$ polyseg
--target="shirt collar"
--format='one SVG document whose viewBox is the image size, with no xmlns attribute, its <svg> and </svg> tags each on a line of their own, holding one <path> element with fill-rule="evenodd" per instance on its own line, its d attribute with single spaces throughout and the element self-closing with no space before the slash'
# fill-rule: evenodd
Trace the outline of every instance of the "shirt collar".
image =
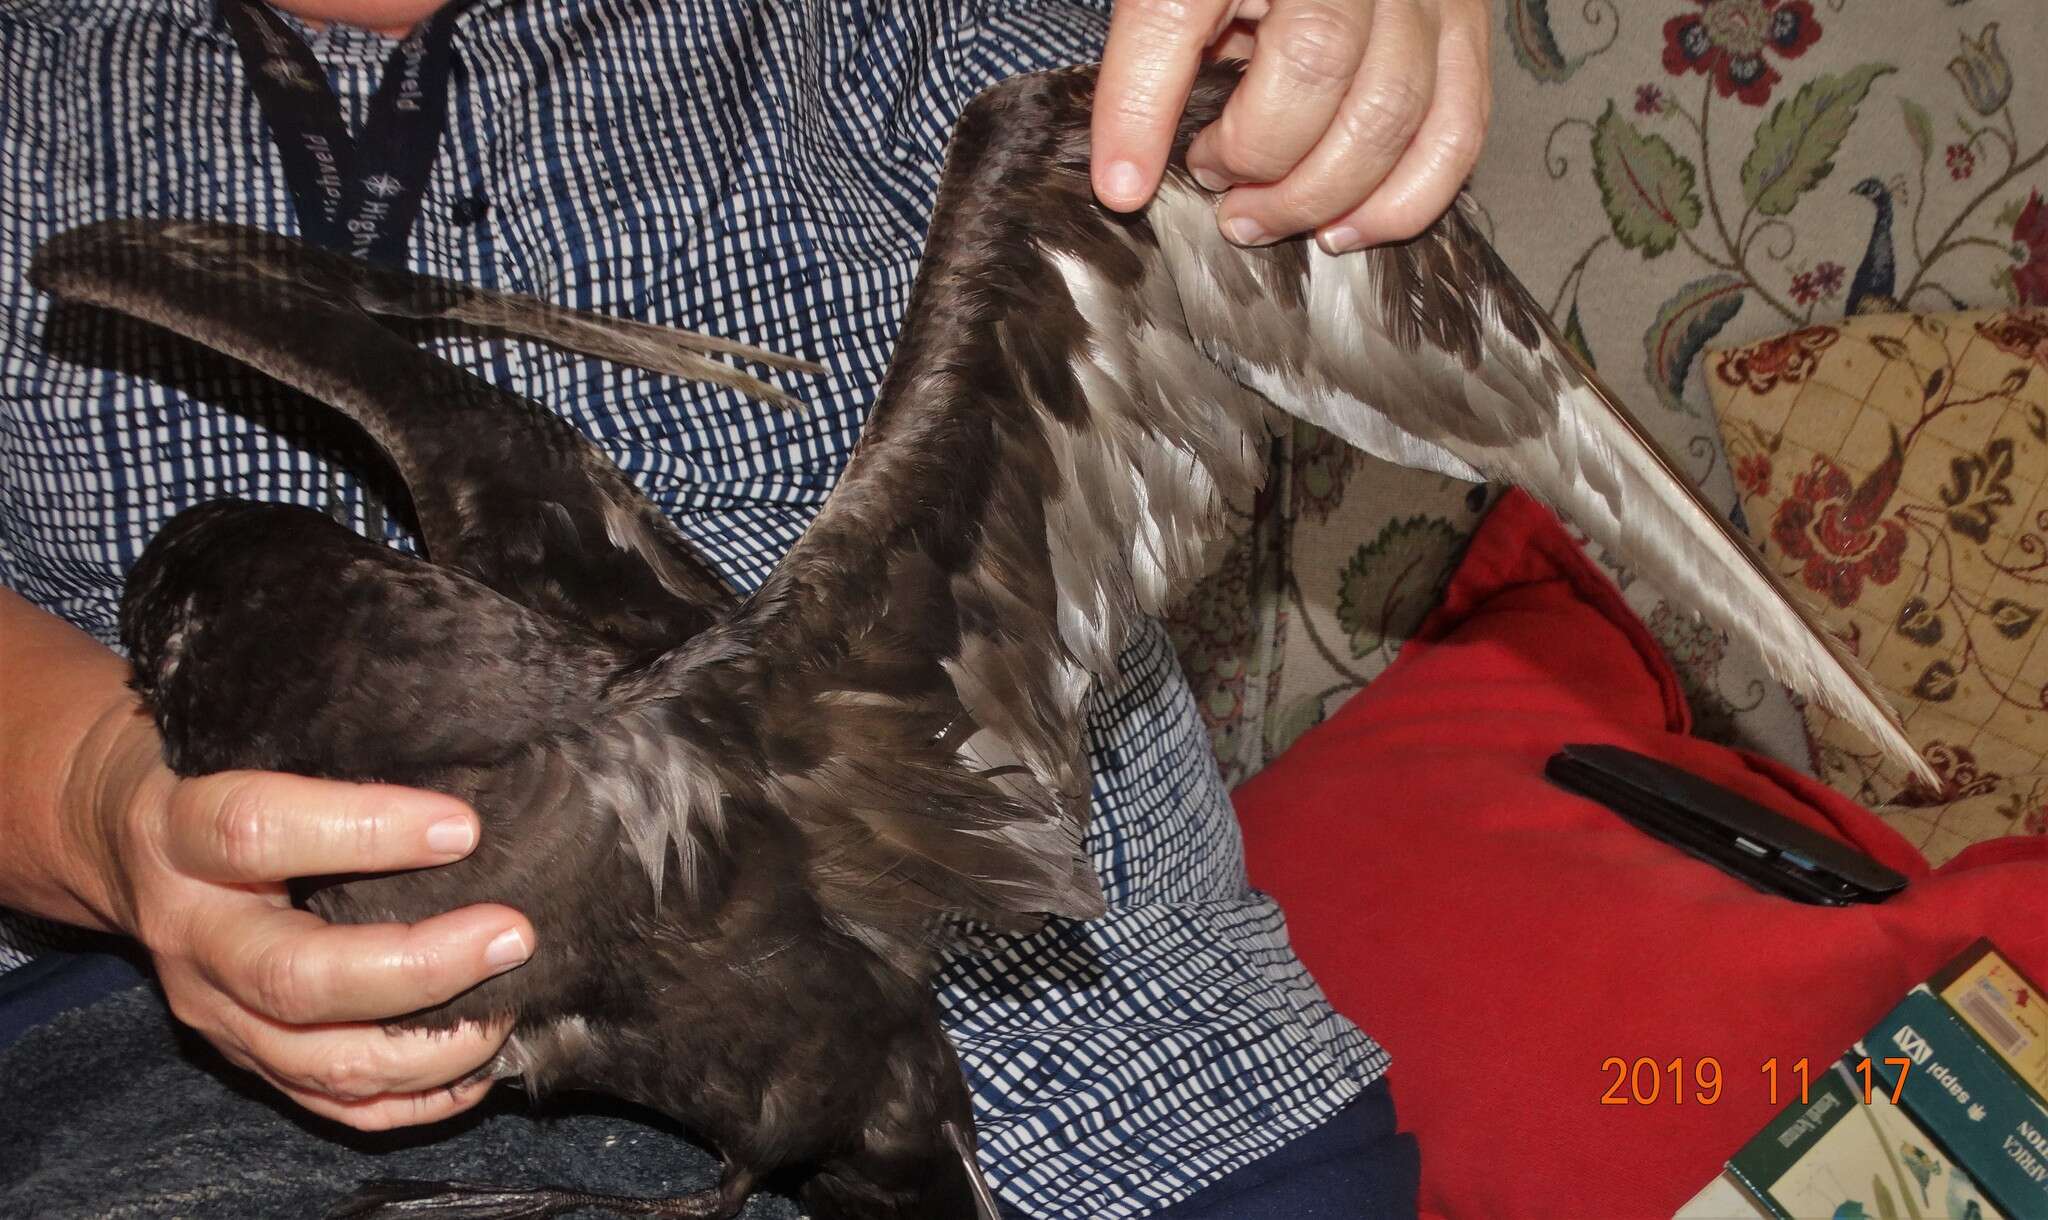
<svg viewBox="0 0 2048 1220">
<path fill-rule="evenodd" d="M 366 45 L 389 46 L 394 41 L 366 31 L 340 25 L 332 25 L 316 30 L 291 14 L 278 10 L 272 10 L 304 41 L 322 63 L 344 63 L 353 57 L 346 51 Z M 207 38 L 233 46 L 233 35 L 223 12 L 223 0 L 169 0 L 181 25 Z"/>
<path fill-rule="evenodd" d="M 304 38 L 317 57 L 325 61 L 346 61 L 362 58 L 381 62 L 397 40 L 352 27 L 332 26 L 317 32 L 288 14 L 279 15 Z M 168 0 L 168 5 L 179 25 L 207 38 L 231 45 L 233 38 L 221 9 L 222 0 Z M 474 10 L 494 10 L 506 7 L 515 0 L 470 0 L 458 22 L 465 25 Z"/>
</svg>

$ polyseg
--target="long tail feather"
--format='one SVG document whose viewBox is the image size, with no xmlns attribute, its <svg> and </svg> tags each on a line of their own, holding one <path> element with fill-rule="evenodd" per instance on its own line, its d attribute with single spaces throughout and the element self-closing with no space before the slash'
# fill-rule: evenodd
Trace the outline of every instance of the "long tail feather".
<svg viewBox="0 0 2048 1220">
<path fill-rule="evenodd" d="M 436 300 L 416 296 L 397 301 L 383 294 L 367 295 L 357 302 L 368 311 L 415 318 L 443 318 L 521 335 L 597 358 L 655 372 L 722 385 L 786 409 L 801 409 L 803 403 L 779 388 L 708 356 L 723 355 L 781 370 L 814 375 L 825 371 L 820 363 L 701 333 L 563 308 L 524 294 L 505 294 L 458 286 L 459 291 L 442 306 Z"/>
<path fill-rule="evenodd" d="M 725 356 L 784 371 L 813 374 L 824 371 L 816 362 L 709 335 L 561 307 L 524 294 L 498 293 L 445 279 L 372 265 L 275 234 L 228 224 L 181 221 L 125 220 L 85 226 L 54 237 L 38 251 L 33 276 L 47 288 L 96 275 L 128 256 L 127 249 L 146 242 L 192 269 L 298 283 L 374 315 L 423 321 L 446 320 L 527 337 L 568 350 L 657 373 L 722 385 L 792 410 L 802 404 L 780 389 L 712 356 Z"/>
</svg>

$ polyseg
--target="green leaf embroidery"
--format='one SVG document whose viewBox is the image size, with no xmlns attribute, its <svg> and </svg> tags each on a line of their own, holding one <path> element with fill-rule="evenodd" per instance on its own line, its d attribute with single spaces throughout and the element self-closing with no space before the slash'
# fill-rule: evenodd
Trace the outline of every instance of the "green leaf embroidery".
<svg viewBox="0 0 2048 1220">
<path fill-rule="evenodd" d="M 1548 0 L 1507 0 L 1505 22 L 1507 40 L 1518 64 L 1536 80 L 1543 83 L 1560 83 L 1570 79 L 1591 55 L 1566 56 L 1556 41 L 1548 8 Z"/>
<path fill-rule="evenodd" d="M 1903 120 L 1923 165 L 1928 161 L 1931 155 L 1933 143 L 1932 121 L 1925 108 L 1910 99 L 1902 98 L 1900 102 Z"/>
<path fill-rule="evenodd" d="M 1320 696 L 1310 695 L 1297 699 L 1284 710 L 1269 718 L 1265 733 L 1267 758 L 1276 757 L 1323 719 L 1323 705 Z"/>
<path fill-rule="evenodd" d="M 1589 368 L 1597 368 L 1597 364 L 1592 354 L 1582 323 L 1576 297 L 1568 313 L 1563 337 Z"/>
<path fill-rule="evenodd" d="M 2004 264 L 1989 276 L 1989 283 L 1992 288 L 2000 293 L 2008 304 L 2018 304 L 2017 286 L 2013 276 L 2013 266 Z"/>
<path fill-rule="evenodd" d="M 1337 621 L 1348 635 L 1352 656 L 1362 658 L 1381 648 L 1391 653 L 1414 632 L 1434 604 L 1466 541 L 1466 536 L 1444 519 L 1418 515 L 1387 523 L 1373 541 L 1358 548 L 1339 578 Z"/>
<path fill-rule="evenodd" d="M 1684 387 L 1692 365 L 1701 350 L 1738 313 L 1744 299 L 1745 282 L 1734 274 L 1716 273 L 1686 284 L 1661 307 L 1644 337 L 1646 376 L 1667 408 L 1684 414 L 1693 411 L 1684 401 Z"/>
<path fill-rule="evenodd" d="M 1890 64 L 1866 63 L 1840 76 L 1823 75 L 1801 87 L 1791 99 L 1779 101 L 1766 121 L 1757 129 L 1753 149 L 1740 170 L 1746 199 L 1762 214 L 1780 216 L 1790 212 L 1803 194 L 1824 179 L 1833 169 L 1832 161 L 1875 77 L 1896 71 Z"/>
<path fill-rule="evenodd" d="M 1647 258 L 1663 254 L 1672 247 L 1681 231 L 1690 230 L 1700 222 L 1703 204 L 1695 191 L 1695 168 L 1659 135 L 1643 133 L 1619 114 L 1612 99 L 1597 122 L 1592 143 L 1593 171 L 1614 234 L 1624 247 L 1641 251 Z"/>
</svg>

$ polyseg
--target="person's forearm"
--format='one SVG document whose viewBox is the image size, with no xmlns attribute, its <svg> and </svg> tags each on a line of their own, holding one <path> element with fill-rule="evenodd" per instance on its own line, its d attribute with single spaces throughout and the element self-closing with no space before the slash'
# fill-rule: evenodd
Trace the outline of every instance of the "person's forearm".
<svg viewBox="0 0 2048 1220">
<path fill-rule="evenodd" d="M 93 638 L 0 587 L 0 845 L 0 906 L 103 930 L 120 930 L 121 920 L 104 879 L 100 827 L 85 823 L 103 806 L 106 790 L 140 782 L 155 762 L 155 737 L 134 694 L 126 687 L 127 663 Z"/>
</svg>

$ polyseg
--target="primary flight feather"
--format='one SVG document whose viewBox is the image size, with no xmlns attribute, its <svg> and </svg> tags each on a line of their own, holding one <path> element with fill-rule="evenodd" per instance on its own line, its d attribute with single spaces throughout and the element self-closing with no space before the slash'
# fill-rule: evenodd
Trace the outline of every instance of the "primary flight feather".
<svg viewBox="0 0 2048 1220">
<path fill-rule="evenodd" d="M 230 225 L 148 221 L 103 223 L 52 238 L 31 271 L 46 292 L 136 315 L 233 356 L 343 411 L 389 454 L 411 490 L 426 557 L 405 557 L 302 509 L 221 501 L 181 513 L 145 551 L 123 603 L 123 635 L 175 769 L 270 768 L 434 786 L 471 800 L 489 828 L 475 856 L 438 870 L 326 885 L 306 900 L 331 920 L 410 920 L 476 900 L 520 906 L 540 933 L 533 961 L 407 1023 L 436 1026 L 509 1014 L 516 1026 L 497 1069 L 537 1088 L 596 1089 L 664 1110 L 706 1137 L 727 1160 L 725 1183 L 657 1214 L 730 1216 L 766 1172 L 803 1169 L 805 1202 L 818 1220 L 990 1216 L 964 1086 L 929 993 L 939 914 L 1012 928 L 1098 913 L 1102 902 L 1084 840 L 1089 783 L 1081 720 L 1091 684 L 1110 674 L 1134 618 L 1156 613 L 1203 564 L 1231 502 L 1257 485 L 1275 407 L 1393 461 L 1522 484 L 1710 621 L 1757 645 L 1780 678 L 1856 723 L 1890 754 L 1928 773 L 1871 683 L 1581 365 L 1459 209 L 1412 242 L 1334 257 L 1300 240 L 1253 250 L 1228 244 L 1179 158 L 1234 87 L 1235 69 L 1217 66 L 1199 80 L 1160 196 L 1136 217 L 1097 207 L 1087 177 L 1092 69 L 1018 77 L 974 101 L 955 134 L 899 345 L 858 447 L 818 517 L 753 596 L 736 599 L 624 475 L 559 418 L 420 351 L 377 318 L 434 318 L 490 327 L 780 400 L 780 392 L 714 357 L 798 367 L 755 350 L 392 272 Z M 347 1215 L 541 1216 L 591 1202 L 573 1191 L 399 1183 L 368 1189 Z"/>
</svg>

